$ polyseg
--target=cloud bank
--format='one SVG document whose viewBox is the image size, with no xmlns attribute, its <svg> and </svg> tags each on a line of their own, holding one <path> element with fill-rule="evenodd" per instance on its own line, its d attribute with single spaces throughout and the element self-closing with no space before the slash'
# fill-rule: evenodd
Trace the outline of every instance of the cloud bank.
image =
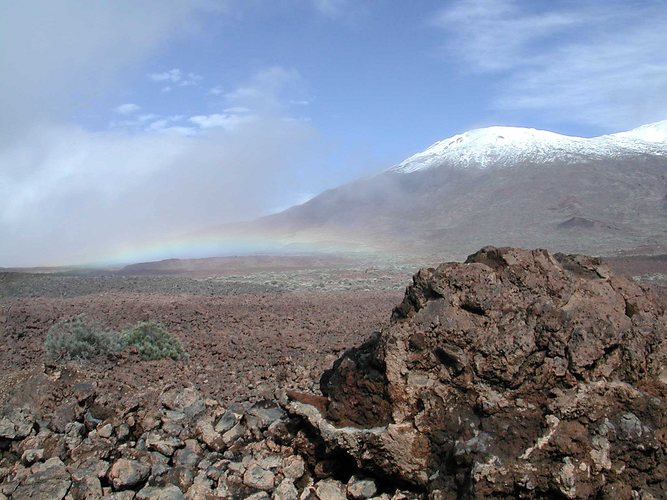
<svg viewBox="0 0 667 500">
<path fill-rule="evenodd" d="M 0 164 L 13 166 L 12 172 L 4 172 L 0 189 L 0 227 L 4 236 L 1 249 L 2 259 L 13 265 L 83 263 L 108 258 L 126 247 L 189 232 L 197 228 L 245 218 L 267 209 L 281 199 L 275 194 L 298 182 L 298 172 L 291 168 L 314 140 L 312 129 L 300 122 L 265 117 L 236 127 L 232 132 L 222 129 L 202 135 L 160 134 L 93 133 L 74 127 L 56 126 L 35 130 L 27 148 L 20 145 L 0 152 Z"/>
<path fill-rule="evenodd" d="M 201 16 L 219 12 L 220 2 L 193 0 L 166 0 L 95 2 L 80 0 L 57 1 L 2 2 L 0 17 L 0 133 L 0 266 L 24 266 L 86 263 L 114 256 L 120 249 L 192 231 L 210 225 L 255 216 L 287 201 L 282 193 L 299 184 L 300 165 L 318 139 L 315 130 L 304 121 L 292 118 L 288 103 L 303 84 L 297 71 L 277 66 L 265 68 L 225 93 L 217 95 L 220 108 L 206 114 L 165 115 L 146 108 L 142 102 L 122 102 L 109 109 L 109 129 L 88 130 L 74 123 L 80 109 L 116 88 L 126 72 L 144 63 L 148 57 L 180 37 L 195 33 Z M 184 69 L 173 68 L 148 74 L 147 81 L 159 86 L 199 88 L 204 77 Z"/>
<path fill-rule="evenodd" d="M 511 0 L 461 0 L 439 11 L 430 21 L 448 34 L 447 51 L 451 57 L 465 64 L 469 71 L 496 74 L 495 103 L 499 110 L 539 111 L 553 121 L 584 123 L 610 130 L 664 119 L 667 114 L 667 44 L 667 10 L 663 1 L 631 2 L 616 1 L 527 3 Z"/>
</svg>

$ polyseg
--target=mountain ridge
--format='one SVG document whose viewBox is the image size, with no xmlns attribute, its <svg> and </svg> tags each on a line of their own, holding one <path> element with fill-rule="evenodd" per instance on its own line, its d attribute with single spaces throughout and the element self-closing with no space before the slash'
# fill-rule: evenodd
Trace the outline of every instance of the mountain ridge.
<svg viewBox="0 0 667 500">
<path fill-rule="evenodd" d="M 654 154 L 667 155 L 667 120 L 641 126 L 629 131 L 586 138 L 559 134 L 549 131 L 523 127 L 494 126 L 470 130 L 436 142 L 424 150 L 409 157 L 397 165 L 389 168 L 389 172 L 410 173 L 447 164 L 460 168 L 475 168 L 506 167 L 520 162 L 551 163 L 558 161 L 574 162 L 589 157 L 625 156 L 637 154 Z"/>
<path fill-rule="evenodd" d="M 629 131 L 590 139 L 570 137 L 533 129 L 492 127 L 471 132 L 452 149 L 460 153 L 461 142 L 478 146 L 485 163 L 464 154 L 450 155 L 428 149 L 387 170 L 325 191 L 305 203 L 256 220 L 218 229 L 227 236 L 272 239 L 278 248 L 343 248 L 355 252 L 387 252 L 391 254 L 432 256 L 459 259 L 486 245 L 550 249 L 555 251 L 609 256 L 642 248 L 641 253 L 664 253 L 667 249 L 667 122 L 658 122 Z M 421 164 L 410 164 L 417 157 Z M 398 168 L 407 165 L 423 168 Z M 504 147 L 493 146 L 498 140 Z M 498 154 L 483 155 L 490 150 Z M 512 150 L 518 144 L 519 154 Z"/>
</svg>

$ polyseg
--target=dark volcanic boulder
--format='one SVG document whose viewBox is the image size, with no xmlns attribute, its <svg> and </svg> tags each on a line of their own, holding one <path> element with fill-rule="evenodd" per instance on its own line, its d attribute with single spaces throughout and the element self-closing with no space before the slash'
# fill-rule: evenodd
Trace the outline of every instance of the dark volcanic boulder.
<svg viewBox="0 0 667 500">
<path fill-rule="evenodd" d="M 488 246 L 461 263 L 445 263 L 434 269 L 421 269 L 414 277 L 402 303 L 394 310 L 392 326 L 359 348 L 347 352 L 322 378 L 322 392 L 329 398 L 325 415 L 313 406 L 293 400 L 289 410 L 306 418 L 331 449 L 352 455 L 358 465 L 399 484 L 404 482 L 431 492 L 433 498 L 464 497 L 538 497 L 549 495 L 571 498 L 663 498 L 667 496 L 667 318 L 664 308 L 651 293 L 626 278 L 613 275 L 599 259 Z"/>
</svg>

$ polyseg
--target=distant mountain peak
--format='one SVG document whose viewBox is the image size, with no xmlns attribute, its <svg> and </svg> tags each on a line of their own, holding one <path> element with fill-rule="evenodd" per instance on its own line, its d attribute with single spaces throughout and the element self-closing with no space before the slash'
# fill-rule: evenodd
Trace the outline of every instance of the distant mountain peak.
<svg viewBox="0 0 667 500">
<path fill-rule="evenodd" d="M 448 166 L 458 168 L 499 168 L 525 163 L 537 163 L 545 165 L 557 163 L 568 163 L 589 158 L 647 153 L 652 154 L 667 154 L 667 121 L 662 121 L 640 127 L 627 132 L 591 138 L 574 137 L 531 128 L 499 126 L 476 129 L 436 142 L 427 149 L 408 158 L 389 171 L 400 173 L 409 173 L 442 166 Z"/>
<path fill-rule="evenodd" d="M 629 131 L 613 134 L 614 136 L 619 137 L 638 139 L 643 140 L 648 142 L 667 143 L 667 120 L 663 120 L 638 127 Z"/>
</svg>

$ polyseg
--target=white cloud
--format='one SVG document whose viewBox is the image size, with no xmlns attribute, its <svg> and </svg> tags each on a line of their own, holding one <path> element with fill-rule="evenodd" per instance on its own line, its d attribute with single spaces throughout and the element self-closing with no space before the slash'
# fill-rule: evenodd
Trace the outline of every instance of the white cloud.
<svg viewBox="0 0 667 500">
<path fill-rule="evenodd" d="M 171 84 L 163 87 L 161 91 L 166 92 L 171 90 L 173 86 L 181 87 L 194 86 L 198 85 L 203 78 L 202 76 L 192 72 L 184 73 L 179 68 L 175 68 L 159 73 L 149 73 L 148 78 L 155 82 L 167 82 Z"/>
<path fill-rule="evenodd" d="M 142 114 L 137 117 L 138 122 L 144 122 L 153 120 L 159 117 L 159 115 L 152 113 L 145 113 L 147 114 Z"/>
<path fill-rule="evenodd" d="M 304 85 L 301 76 L 296 70 L 279 66 L 273 66 L 255 74 L 247 84 L 240 86 L 233 91 L 225 94 L 226 101 L 230 107 L 239 107 L 246 108 L 254 112 L 258 110 L 262 112 L 276 112 L 284 108 L 286 103 L 300 99 L 304 92 Z"/>
<path fill-rule="evenodd" d="M 224 94 L 224 90 L 222 86 L 216 86 L 211 88 L 210 88 L 208 92 L 210 95 L 214 95 L 216 96 Z"/>
<path fill-rule="evenodd" d="M 178 82 L 182 77 L 182 72 L 178 68 L 173 69 L 160 73 L 152 73 L 148 75 L 149 79 L 156 82 L 165 82 L 163 81 Z"/>
<path fill-rule="evenodd" d="M 463 62 L 470 71 L 497 74 L 498 84 L 494 87 L 496 107 L 505 110 L 537 111 L 551 120 L 587 123 L 611 130 L 625 128 L 667 118 L 667 60 L 664 49 L 667 45 L 667 10 L 662 2 L 629 3 L 617 1 L 569 4 L 567 9 L 554 4 L 531 4 L 509 0 L 462 0 L 438 12 L 432 21 L 451 37 L 447 47 L 450 56 Z"/>
<path fill-rule="evenodd" d="M 142 108 L 138 105 L 133 103 L 126 103 L 118 106 L 114 109 L 114 112 L 121 115 L 130 115 L 137 112 Z"/>
<path fill-rule="evenodd" d="M 159 119 L 152 122 L 144 129 L 148 132 L 175 133 L 181 135 L 191 135 L 195 133 L 194 129 L 183 127 L 178 125 L 174 125 L 174 120 L 167 118 Z"/>
<path fill-rule="evenodd" d="M 36 0 L 23 2 L 0 2 L 0 107 L 3 111 L 0 115 L 0 143 L 10 143 L 37 122 L 67 118 L 77 106 L 84 105 L 115 85 L 121 73 L 144 59 L 166 41 L 191 32 L 201 14 L 217 7 L 211 0 L 148 0 L 141 2 L 130 0 L 119 0 L 111 2 L 90 2 L 82 0 Z"/>
<path fill-rule="evenodd" d="M 229 131 L 236 129 L 239 125 L 255 118 L 251 116 L 243 114 L 225 114 L 198 115 L 189 118 L 189 121 L 204 130 L 215 128 L 222 128 Z"/>
</svg>

